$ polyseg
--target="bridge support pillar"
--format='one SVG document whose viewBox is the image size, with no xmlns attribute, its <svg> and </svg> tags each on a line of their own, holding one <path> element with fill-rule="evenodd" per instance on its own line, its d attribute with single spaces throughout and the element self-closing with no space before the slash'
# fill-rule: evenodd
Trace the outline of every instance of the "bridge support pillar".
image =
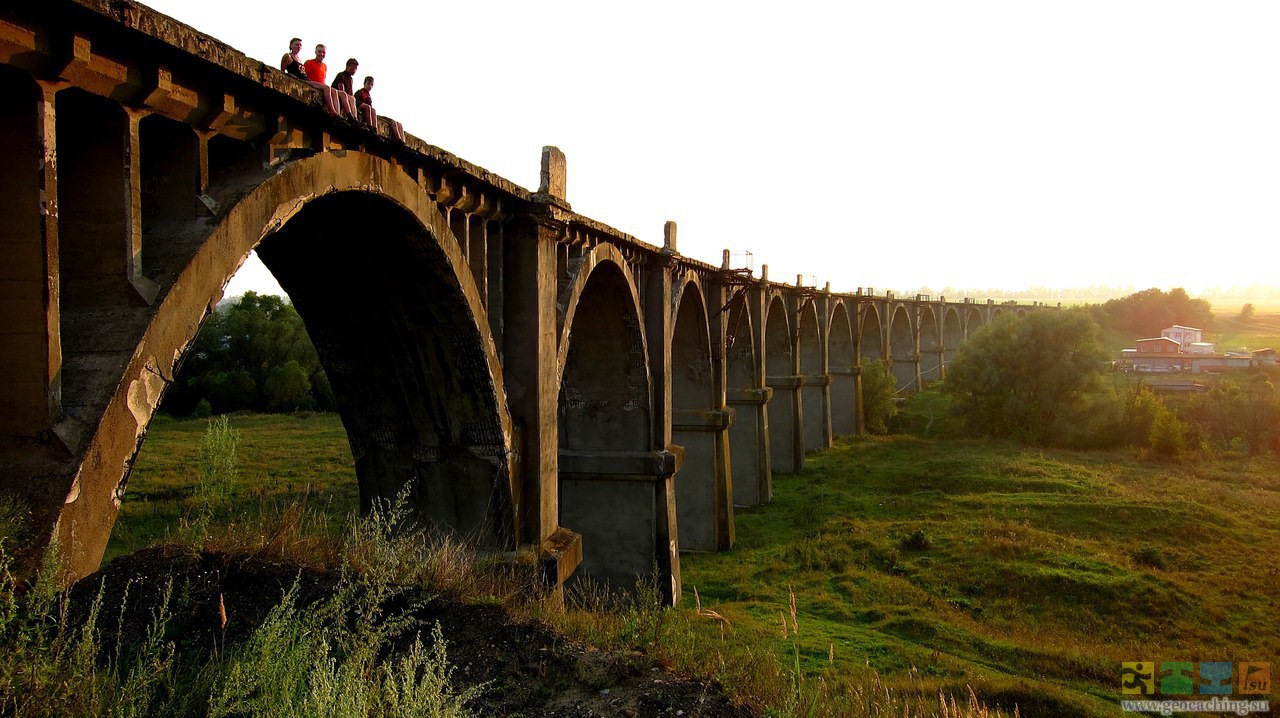
<svg viewBox="0 0 1280 718">
<path fill-rule="evenodd" d="M 892 369 L 895 385 L 895 393 L 902 395 L 918 392 L 920 387 L 919 364 L 919 354 L 903 354 L 895 357 L 892 362 Z"/>
<path fill-rule="evenodd" d="M 858 393 L 859 366 L 834 368 L 830 370 L 830 388 L 832 433 L 836 436 L 847 436 L 859 433 L 858 408 L 859 408 Z"/>
<path fill-rule="evenodd" d="M 943 361 L 945 354 L 945 349 L 941 346 L 935 346 L 922 351 L 922 360 L 923 364 L 921 374 L 921 380 L 922 384 L 942 380 L 945 374 L 945 370 Z"/>
<path fill-rule="evenodd" d="M 545 559 L 556 557 L 555 580 L 560 584 L 574 572 L 582 558 L 581 539 L 577 543 L 579 550 L 565 553 L 557 549 L 567 529 L 560 528 L 560 487 L 558 405 L 560 374 L 557 358 L 556 321 L 556 241 L 559 225 L 531 221 L 513 224 L 507 240 L 492 249 L 501 251 L 501 264 L 518 270 L 504 273 L 500 307 L 493 303 L 492 311 L 501 312 L 504 318 L 494 324 L 501 327 L 500 337 L 503 356 L 504 384 L 509 387 L 508 404 L 516 430 L 514 440 L 517 454 L 511 463 L 521 495 L 515 497 L 519 542 L 539 547 Z"/>
<path fill-rule="evenodd" d="M 735 411 L 735 418 L 730 429 L 731 458 L 733 470 L 733 504 L 741 506 L 753 506 L 762 505 L 771 501 L 771 475 L 769 463 L 769 439 L 767 405 L 773 394 L 773 389 L 767 388 L 731 388 L 727 390 L 727 404 Z"/>
<path fill-rule="evenodd" d="M 803 401 L 801 389 L 806 377 L 796 375 L 767 377 L 768 387 L 773 390 L 769 413 L 770 429 L 770 443 L 773 472 L 794 473 L 801 471 L 804 465 L 803 418 Z"/>
<path fill-rule="evenodd" d="M 5 172 L 0 172 L 0 194 L 9 206 L 0 225 L 0 401 L 4 401 L 0 421 L 0 489 L 23 502 L 31 511 L 32 547 L 23 558 L 34 561 L 50 537 L 69 486 L 71 455 L 54 430 L 61 417 L 62 349 L 60 328 L 58 222 L 54 91 L 32 83 L 16 85 L 0 97 L 0 129 L 6 140 Z"/>
<path fill-rule="evenodd" d="M 672 601 L 669 593 L 679 594 L 678 561 L 676 537 L 670 530 L 676 503 L 672 478 L 684 462 L 684 449 L 673 445 L 670 450 L 643 452 L 595 450 L 560 450 L 559 455 L 561 491 L 561 520 L 582 535 L 582 562 L 577 576 L 588 576 L 606 582 L 614 590 L 633 590 L 637 581 L 653 575 L 656 561 L 658 588 L 666 601 Z M 676 573 L 660 559 L 665 556 L 675 556 Z"/>
<path fill-rule="evenodd" d="M 804 395 L 803 407 L 804 411 L 803 425 L 804 429 L 804 442 L 803 451 L 816 451 L 830 447 L 832 440 L 832 419 L 830 389 L 831 377 L 825 374 L 805 376 L 802 391 Z"/>
<path fill-rule="evenodd" d="M 644 312 L 644 329 L 648 350 L 652 415 L 652 438 L 657 451 L 678 455 L 670 474 L 659 473 L 653 491 L 655 506 L 655 531 L 658 538 L 666 541 L 665 552 L 660 542 L 655 548 L 659 584 L 664 600 L 673 605 L 678 604 L 681 596 L 677 504 L 674 473 L 683 462 L 683 450 L 673 444 L 673 426 L 672 347 L 671 342 L 675 321 L 672 309 L 674 252 L 664 252 L 646 270 L 640 287 Z"/>
<path fill-rule="evenodd" d="M 732 490 L 729 480 L 726 452 L 728 448 L 725 436 L 734 419 L 732 410 L 676 410 L 673 425 L 674 440 L 684 451 L 684 470 L 676 479 L 677 518 L 680 529 L 680 549 L 686 551 L 714 551 L 728 549 L 732 544 Z M 712 471 L 714 475 L 706 477 L 694 475 L 694 467 Z"/>
</svg>

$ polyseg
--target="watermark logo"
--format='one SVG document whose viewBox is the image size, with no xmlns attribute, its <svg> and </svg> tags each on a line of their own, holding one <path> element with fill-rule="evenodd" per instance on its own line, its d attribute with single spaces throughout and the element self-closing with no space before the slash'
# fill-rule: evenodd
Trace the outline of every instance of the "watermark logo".
<svg viewBox="0 0 1280 718">
<path fill-rule="evenodd" d="M 1122 667 L 1121 692 L 1126 695 L 1151 695 L 1155 693 L 1155 662 L 1123 662 Z"/>
<path fill-rule="evenodd" d="M 1121 706 L 1124 711 L 1156 713 L 1162 715 L 1189 712 L 1208 712 L 1231 713 L 1242 716 L 1270 712 L 1270 701 L 1256 698 L 1271 693 L 1271 664 L 1264 662 L 1246 662 L 1136 661 L 1122 663 L 1120 676 Z"/>
<path fill-rule="evenodd" d="M 1271 691 L 1271 672 L 1269 663 L 1253 663 L 1248 662 L 1239 664 L 1240 676 L 1240 688 L 1239 693 L 1243 695 L 1268 695 Z"/>
</svg>

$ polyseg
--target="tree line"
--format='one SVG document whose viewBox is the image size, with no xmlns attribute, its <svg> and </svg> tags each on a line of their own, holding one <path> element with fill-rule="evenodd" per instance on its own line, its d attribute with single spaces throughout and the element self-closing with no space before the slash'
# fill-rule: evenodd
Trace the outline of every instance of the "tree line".
<svg viewBox="0 0 1280 718">
<path fill-rule="evenodd" d="M 1081 308 L 1061 311 L 1039 311 L 1020 316 L 1006 313 L 976 332 L 959 348 L 940 389 L 921 399 L 929 413 L 945 413 L 937 433 L 1014 440 L 1041 445 L 1085 449 L 1108 449 L 1128 445 L 1166 458 L 1185 453 L 1280 453 L 1280 367 L 1262 367 L 1206 378 L 1206 391 L 1156 395 L 1139 376 L 1116 373 L 1099 340 L 1098 310 Z M 1163 315 L 1148 309 L 1149 296 L 1118 304 L 1100 315 L 1105 319 L 1118 318 L 1132 327 L 1143 321 L 1208 324 L 1200 314 Z"/>
<path fill-rule="evenodd" d="M 238 411 L 283 412 L 302 410 L 333 410 L 336 405 L 328 379 L 320 365 L 317 353 L 295 308 L 281 297 L 247 292 L 242 297 L 219 306 L 206 319 L 185 356 L 182 366 L 162 405 L 162 410 L 175 415 L 205 415 Z"/>
</svg>

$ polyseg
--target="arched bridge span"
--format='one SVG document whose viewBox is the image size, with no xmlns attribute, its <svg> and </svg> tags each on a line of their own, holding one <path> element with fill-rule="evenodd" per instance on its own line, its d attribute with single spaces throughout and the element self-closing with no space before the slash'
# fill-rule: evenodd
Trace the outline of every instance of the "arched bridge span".
<svg viewBox="0 0 1280 718">
<path fill-rule="evenodd" d="M 356 466 L 362 506 L 408 489 L 418 518 L 497 550 L 538 550 L 550 584 L 585 574 L 623 586 L 658 565 L 666 600 L 679 600 L 679 550 L 719 551 L 733 545 L 733 506 L 768 502 L 772 472 L 802 469 L 805 453 L 861 428 L 860 368 L 869 360 L 888 360 L 904 391 L 941 377 L 957 345 L 1002 306 L 784 284 L 739 268 L 696 261 L 679 254 L 674 222 L 665 226 L 663 247 L 652 246 L 573 211 L 567 200 L 565 161 L 558 149 L 544 148 L 540 189 L 529 191 L 397 129 L 387 118 L 369 129 L 327 115 L 318 91 L 131 0 L 54 0 L 0 10 L 0 128 L 9 142 L 0 185 L 12 208 L 0 230 L 0 400 L 0 488 L 30 505 L 34 553 L 56 534 L 77 577 L 97 567 L 150 421 L 201 322 L 217 304 L 230 277 L 255 248 L 296 304 L 333 386 Z"/>
</svg>

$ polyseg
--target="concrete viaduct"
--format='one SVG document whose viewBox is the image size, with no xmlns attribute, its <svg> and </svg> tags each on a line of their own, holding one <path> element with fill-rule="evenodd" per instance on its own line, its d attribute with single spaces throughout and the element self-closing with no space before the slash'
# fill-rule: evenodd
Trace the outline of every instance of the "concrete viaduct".
<svg viewBox="0 0 1280 718">
<path fill-rule="evenodd" d="M 536 549 L 553 584 L 578 573 L 624 586 L 657 565 L 668 602 L 679 600 L 679 550 L 722 551 L 734 542 L 733 507 L 768 502 L 772 472 L 799 471 L 806 453 L 861 430 L 860 365 L 885 358 L 904 392 L 938 379 L 965 336 L 1003 311 L 1026 311 L 1026 307 L 824 289 L 783 283 L 738 267 L 703 263 L 678 254 L 674 223 L 658 248 L 571 211 L 563 154 L 543 148 L 541 188 L 533 193 L 410 135 L 399 141 L 385 118 L 373 129 L 326 115 L 318 91 L 132 0 L 50 0 L 5 4 L 0 13 L 0 127 L 5 140 L 0 189 L 9 209 L 0 230 L 0 487 L 30 505 L 33 553 L 56 534 L 75 577 L 97 569 L 147 427 L 191 340 L 250 251 L 255 249 L 297 306 L 334 388 L 353 454 L 362 505 L 411 485 L 417 514 L 496 550 Z"/>
</svg>

